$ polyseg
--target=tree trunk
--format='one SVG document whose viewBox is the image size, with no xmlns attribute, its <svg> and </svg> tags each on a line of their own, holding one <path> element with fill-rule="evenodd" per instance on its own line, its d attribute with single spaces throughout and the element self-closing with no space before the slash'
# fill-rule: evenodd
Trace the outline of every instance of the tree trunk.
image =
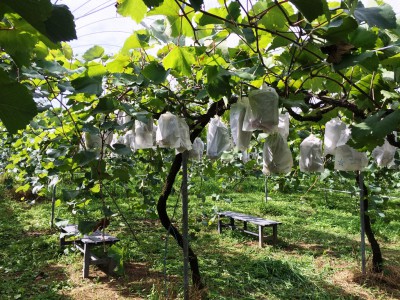
<svg viewBox="0 0 400 300">
<path fill-rule="evenodd" d="M 182 154 L 176 155 L 171 167 L 161 195 L 160 196 L 157 205 L 157 209 L 160 220 L 163 226 L 174 238 L 177 242 L 180 247 L 183 248 L 183 239 L 181 234 L 176 227 L 172 224 L 170 219 L 167 213 L 166 207 L 168 196 L 170 195 L 176 176 L 180 169 L 182 161 Z M 197 257 L 189 245 L 188 250 L 189 262 L 192 273 L 192 281 L 194 286 L 199 289 L 202 289 L 204 286 L 201 281 L 201 277 L 199 269 Z"/>
<path fill-rule="evenodd" d="M 176 155 L 168 173 L 167 178 L 157 204 L 157 211 L 161 222 L 163 226 L 168 232 L 177 242 L 180 247 L 183 248 L 183 239 L 181 234 L 176 227 L 172 224 L 167 212 L 167 201 L 170 194 L 177 175 L 180 169 L 182 162 L 182 154 Z M 200 116 L 192 119 L 194 122 L 189 126 L 191 133 L 190 137 L 192 142 L 202 131 L 209 122 L 211 118 L 217 115 L 221 115 L 229 108 L 225 106 L 224 100 L 222 100 L 213 103 L 209 108 L 206 114 Z M 189 244 L 188 250 L 189 262 L 192 273 L 192 280 L 194 287 L 200 290 L 204 288 L 201 278 L 197 257 Z M 230 99 L 230 103 L 236 102 L 238 98 L 232 97 Z"/>
<path fill-rule="evenodd" d="M 378 273 L 382 272 L 383 263 L 383 259 L 381 251 L 379 244 L 375 238 L 371 225 L 371 220 L 368 214 L 368 204 L 369 206 L 368 197 L 368 192 L 367 188 L 365 184 L 363 184 L 363 190 L 365 198 L 364 199 L 364 220 L 365 232 L 367 236 L 369 242 L 371 246 L 372 254 L 372 261 L 373 267 L 372 265 L 372 270 L 374 273 Z M 357 183 L 359 183 L 359 175 L 357 175 Z"/>
</svg>

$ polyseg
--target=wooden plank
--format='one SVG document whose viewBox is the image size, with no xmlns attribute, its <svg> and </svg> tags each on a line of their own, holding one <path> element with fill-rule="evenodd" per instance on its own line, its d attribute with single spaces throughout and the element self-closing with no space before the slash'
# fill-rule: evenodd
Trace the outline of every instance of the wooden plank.
<svg viewBox="0 0 400 300">
<path fill-rule="evenodd" d="M 282 223 L 277 221 L 271 220 L 269 220 L 254 216 L 228 211 L 223 211 L 225 212 L 220 212 L 217 214 L 221 216 L 230 217 L 229 218 L 252 223 L 256 225 L 267 226 L 271 226 L 275 224 L 280 224 Z"/>
</svg>

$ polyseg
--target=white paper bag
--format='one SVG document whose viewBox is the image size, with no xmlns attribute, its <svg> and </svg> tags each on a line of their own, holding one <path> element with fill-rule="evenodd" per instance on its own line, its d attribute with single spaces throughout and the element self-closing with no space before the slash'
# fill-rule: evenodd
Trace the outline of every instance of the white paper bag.
<svg viewBox="0 0 400 300">
<path fill-rule="evenodd" d="M 88 150 L 96 150 L 100 151 L 102 146 L 102 140 L 100 134 L 92 134 L 88 132 L 85 132 L 84 135 L 84 139 L 85 145 Z"/>
<path fill-rule="evenodd" d="M 123 137 L 123 144 L 127 147 L 128 147 L 133 151 L 135 151 L 137 148 L 135 142 L 135 132 L 134 130 L 130 130 L 126 132 Z"/>
<path fill-rule="evenodd" d="M 137 149 L 148 149 L 153 147 L 154 146 L 153 137 L 153 119 L 154 118 L 150 117 L 145 121 L 141 120 L 135 120 L 135 138 L 134 142 L 136 150 Z"/>
<path fill-rule="evenodd" d="M 189 127 L 186 122 L 185 119 L 182 118 L 178 118 L 179 130 L 179 147 L 175 150 L 179 153 L 182 153 L 187 150 L 191 150 L 192 148 L 192 144 L 190 140 L 190 134 Z"/>
<path fill-rule="evenodd" d="M 161 115 L 158 121 L 158 125 L 156 135 L 156 141 L 159 146 L 165 148 L 178 148 L 180 145 L 180 138 L 179 134 L 180 130 L 178 119 L 178 117 L 169 112 Z"/>
<path fill-rule="evenodd" d="M 216 116 L 210 120 L 210 123 L 208 124 L 207 139 L 207 156 L 214 159 L 220 157 L 224 151 L 230 150 L 231 146 L 231 142 L 228 129 L 226 125 L 222 122 L 218 116 Z"/>
<path fill-rule="evenodd" d="M 335 162 L 334 167 L 336 170 L 347 171 L 356 171 L 364 169 L 368 164 L 368 159 L 366 153 L 359 152 L 351 147 L 347 145 L 343 145 L 336 148 L 335 153 Z"/>
<path fill-rule="evenodd" d="M 230 125 L 232 134 L 233 142 L 237 149 L 241 151 L 246 150 L 249 146 L 251 140 L 252 132 L 247 131 L 243 131 L 243 122 L 248 104 L 248 98 L 242 98 L 240 101 L 232 105 L 230 109 Z"/>
<path fill-rule="evenodd" d="M 117 119 L 116 118 L 118 125 L 123 125 L 131 121 L 131 116 L 129 115 L 124 111 L 118 110 L 120 111 L 116 111 L 116 115 Z"/>
<path fill-rule="evenodd" d="M 279 118 L 278 131 L 285 139 L 287 139 L 289 134 L 289 114 L 287 113 L 283 114 L 279 114 Z"/>
<path fill-rule="evenodd" d="M 324 166 L 322 150 L 322 141 L 318 138 L 313 135 L 311 135 L 304 140 L 300 145 L 300 162 L 299 160 L 300 171 L 305 172 L 324 172 Z"/>
<path fill-rule="evenodd" d="M 293 164 L 293 160 L 291 152 L 287 142 L 279 133 L 273 133 L 267 137 L 264 144 L 263 153 L 263 174 L 280 173 L 287 173 L 291 171 Z"/>
<path fill-rule="evenodd" d="M 393 146 L 386 140 L 385 140 L 384 144 L 381 146 L 376 147 L 372 152 L 372 156 L 375 160 L 377 164 L 379 167 L 383 167 L 390 166 L 394 164 L 394 158 L 396 151 L 397 148 Z"/>
<path fill-rule="evenodd" d="M 335 118 L 326 123 L 325 127 L 324 144 L 324 155 L 332 154 L 333 155 L 335 154 L 335 150 L 337 146 L 337 144 L 341 136 L 344 138 L 343 134 L 342 136 L 342 131 L 346 130 L 346 124 L 342 122 L 339 118 Z"/>
<path fill-rule="evenodd" d="M 264 84 L 262 90 L 254 90 L 249 93 L 249 106 L 247 107 L 242 129 L 246 131 L 262 130 L 267 133 L 271 133 L 275 131 L 279 123 L 279 110 L 278 112 L 279 97 L 274 88 L 269 87 Z"/>
<path fill-rule="evenodd" d="M 198 137 L 196 137 L 193 143 L 192 148 L 189 152 L 189 158 L 195 160 L 199 161 L 202 159 L 205 146 L 203 141 Z"/>
</svg>

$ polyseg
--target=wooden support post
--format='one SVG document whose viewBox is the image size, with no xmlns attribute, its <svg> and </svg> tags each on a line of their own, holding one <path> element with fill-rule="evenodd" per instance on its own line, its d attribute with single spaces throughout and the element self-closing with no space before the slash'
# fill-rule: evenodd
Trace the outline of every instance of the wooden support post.
<svg viewBox="0 0 400 300">
<path fill-rule="evenodd" d="M 89 244 L 85 243 L 84 246 L 84 253 L 83 270 L 83 278 L 88 278 L 89 276 L 89 266 L 91 261 L 90 246 Z"/>
<path fill-rule="evenodd" d="M 223 227 L 222 222 L 221 217 L 222 216 L 218 215 L 218 233 L 221 234 L 222 232 L 222 225 Z"/>
<path fill-rule="evenodd" d="M 273 224 L 275 225 L 272 225 L 273 229 L 273 244 L 276 244 L 277 242 L 277 224 Z"/>
<path fill-rule="evenodd" d="M 243 221 L 243 229 L 246 230 L 247 230 L 247 222 L 245 221 Z"/>
<path fill-rule="evenodd" d="M 52 190 L 52 199 L 51 216 L 51 228 L 54 228 L 55 209 L 56 195 L 56 184 L 54 184 Z"/>
<path fill-rule="evenodd" d="M 233 222 L 235 222 L 234 218 L 230 217 L 230 226 L 232 230 L 235 228 L 235 223 Z"/>
<path fill-rule="evenodd" d="M 188 215 L 188 175 L 187 173 L 188 151 L 184 151 L 182 155 L 182 183 L 181 187 L 182 203 L 182 236 L 183 242 L 182 240 L 183 246 L 183 268 L 184 278 L 183 282 L 184 290 L 184 300 L 189 300 L 189 240 Z"/>
<path fill-rule="evenodd" d="M 63 249 L 65 245 L 65 236 L 61 236 L 63 237 L 60 237 L 60 249 Z"/>
<path fill-rule="evenodd" d="M 263 230 L 264 226 L 259 225 L 258 227 L 259 231 L 259 247 L 262 248 L 263 248 L 263 240 L 264 242 Z"/>
<path fill-rule="evenodd" d="M 366 265 L 365 244 L 365 216 L 364 199 L 365 195 L 364 194 L 364 186 L 363 175 L 361 171 L 359 171 L 359 179 L 360 199 L 360 219 L 361 239 L 361 245 L 360 250 L 361 254 L 362 274 L 365 275 L 366 273 Z"/>
</svg>

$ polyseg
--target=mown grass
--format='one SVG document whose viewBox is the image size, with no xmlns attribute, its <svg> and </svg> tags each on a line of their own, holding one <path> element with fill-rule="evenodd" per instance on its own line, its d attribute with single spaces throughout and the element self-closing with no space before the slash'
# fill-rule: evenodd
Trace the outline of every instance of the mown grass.
<svg viewBox="0 0 400 300">
<path fill-rule="evenodd" d="M 360 280 L 359 223 L 358 198 L 349 194 L 336 192 L 326 192 L 323 185 L 315 185 L 313 190 L 307 192 L 308 187 L 287 193 L 271 190 L 269 194 L 271 200 L 265 201 L 263 178 L 245 180 L 222 189 L 218 180 L 211 180 L 193 184 L 190 194 L 190 229 L 191 245 L 198 257 L 201 271 L 209 299 L 395 299 L 400 297 L 399 278 L 391 281 Z M 49 229 L 50 209 L 49 201 L 40 202 L 32 205 L 7 197 L 0 200 L 0 274 L 3 279 L 0 283 L 0 299 L 94 299 L 98 296 L 109 297 L 155 299 L 179 299 L 182 293 L 182 254 L 172 237 L 168 237 L 153 212 L 144 205 L 140 196 L 126 198 L 123 193 L 114 191 L 115 200 L 134 232 L 134 236 L 121 215 L 114 216 L 108 230 L 122 239 L 117 247 L 125 262 L 125 274 L 116 278 L 107 277 L 92 267 L 89 280 L 80 279 L 82 259 L 80 254 L 72 252 L 66 255 L 58 251 L 58 231 Z M 219 236 L 216 231 L 215 210 L 232 210 L 281 221 L 278 231 L 279 243 L 259 249 L 256 238 L 235 231 L 226 230 Z M 400 200 L 392 199 L 385 210 L 385 219 L 374 218 L 373 228 L 380 243 L 386 262 L 385 276 L 390 278 L 395 270 L 400 269 L 399 233 L 400 229 Z M 180 227 L 180 199 L 176 193 L 169 198 L 169 212 L 176 226 Z M 66 205 L 61 205 L 57 211 L 58 217 L 74 219 Z M 94 199 L 88 210 L 97 216 L 102 202 Z M 113 211 L 117 211 L 115 203 L 108 198 L 106 202 Z M 366 256 L 371 260 L 371 254 L 368 247 Z M 204 200 L 195 196 L 199 194 L 205 196 Z"/>
</svg>

